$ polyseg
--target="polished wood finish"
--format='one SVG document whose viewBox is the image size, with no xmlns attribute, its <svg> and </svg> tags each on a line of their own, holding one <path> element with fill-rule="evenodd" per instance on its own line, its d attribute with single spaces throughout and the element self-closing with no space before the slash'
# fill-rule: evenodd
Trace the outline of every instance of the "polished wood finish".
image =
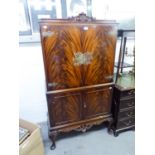
<svg viewBox="0 0 155 155">
<path fill-rule="evenodd" d="M 77 121 L 99 116 L 105 114 L 110 113 L 111 107 L 109 103 L 111 103 L 112 91 L 112 87 L 102 87 L 104 88 L 93 89 L 89 89 L 86 91 L 78 91 L 74 92 L 60 93 L 54 95 L 48 94 L 47 95 L 49 110 L 49 114 L 50 118 L 53 118 L 50 121 L 50 125 L 53 126 L 58 125 L 62 125 L 67 123 L 71 123 Z"/>
<path fill-rule="evenodd" d="M 80 16 L 66 20 L 42 20 L 40 23 L 40 30 L 43 54 L 46 78 L 47 92 L 46 94 L 47 98 L 49 117 L 49 135 L 53 142 L 51 148 L 55 149 L 55 138 L 58 132 L 67 132 L 71 130 L 79 130 L 84 131 L 90 128 L 92 125 L 99 124 L 105 121 L 109 121 L 109 125 L 112 122 L 111 105 L 113 89 L 113 75 L 114 63 L 116 40 L 117 36 L 116 23 L 112 21 L 97 21 L 94 19 L 81 14 Z"/>
</svg>

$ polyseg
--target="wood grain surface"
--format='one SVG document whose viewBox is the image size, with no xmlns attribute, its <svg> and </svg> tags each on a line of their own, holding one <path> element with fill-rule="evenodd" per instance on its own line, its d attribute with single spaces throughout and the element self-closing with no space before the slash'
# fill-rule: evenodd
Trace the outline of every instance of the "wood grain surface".
<svg viewBox="0 0 155 155">
<path fill-rule="evenodd" d="M 53 24 L 55 25 L 49 25 L 45 27 L 41 27 L 43 48 L 45 57 L 45 65 L 47 81 L 48 90 L 53 90 L 71 88 L 75 88 L 77 87 L 104 83 L 112 81 L 114 61 L 116 40 L 116 31 L 113 26 L 105 25 L 80 25 L 76 26 L 71 24 L 65 26 L 59 25 Z"/>
</svg>

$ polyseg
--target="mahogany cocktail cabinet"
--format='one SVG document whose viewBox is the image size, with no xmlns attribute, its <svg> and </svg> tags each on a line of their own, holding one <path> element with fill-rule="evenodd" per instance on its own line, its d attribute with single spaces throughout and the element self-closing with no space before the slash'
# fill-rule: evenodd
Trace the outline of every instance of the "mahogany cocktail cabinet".
<svg viewBox="0 0 155 155">
<path fill-rule="evenodd" d="M 52 141 L 51 149 L 55 149 L 55 139 L 58 133 L 64 132 L 68 132 L 72 130 L 85 131 L 94 125 L 100 124 L 104 122 L 109 122 L 109 127 L 112 122 L 111 106 L 113 89 L 114 83 L 113 78 L 115 51 L 117 36 L 117 25 L 114 21 L 96 20 L 92 17 L 88 17 L 83 13 L 78 16 L 67 19 L 42 19 L 40 22 L 40 31 L 43 56 L 45 72 L 47 93 L 46 91 L 49 120 L 49 136 Z"/>
</svg>

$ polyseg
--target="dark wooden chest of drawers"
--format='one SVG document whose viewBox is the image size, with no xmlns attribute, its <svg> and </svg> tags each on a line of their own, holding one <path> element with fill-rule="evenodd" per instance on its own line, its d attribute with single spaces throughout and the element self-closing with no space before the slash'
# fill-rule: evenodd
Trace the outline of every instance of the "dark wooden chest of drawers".
<svg viewBox="0 0 155 155">
<path fill-rule="evenodd" d="M 118 136 L 118 135 L 120 132 L 135 128 L 135 90 L 134 88 L 126 89 L 122 89 L 116 85 L 114 89 L 114 93 L 113 102 L 112 111 L 114 119 L 114 122 L 112 128 L 114 132 L 114 136 Z"/>
</svg>

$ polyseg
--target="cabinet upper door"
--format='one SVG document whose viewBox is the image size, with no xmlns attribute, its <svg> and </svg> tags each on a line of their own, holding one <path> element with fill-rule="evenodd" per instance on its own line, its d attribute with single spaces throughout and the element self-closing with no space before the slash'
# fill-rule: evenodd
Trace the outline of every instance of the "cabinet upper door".
<svg viewBox="0 0 155 155">
<path fill-rule="evenodd" d="M 53 90 L 70 88 L 81 87 L 81 86 L 99 84 L 108 82 L 112 82 L 113 75 L 114 61 L 116 41 L 116 29 L 115 24 L 111 23 L 98 23 L 88 22 L 84 23 L 62 22 L 54 22 L 51 21 L 47 22 L 41 22 L 41 36 L 43 51 L 44 60 L 46 76 L 47 86 L 48 90 Z"/>
</svg>

